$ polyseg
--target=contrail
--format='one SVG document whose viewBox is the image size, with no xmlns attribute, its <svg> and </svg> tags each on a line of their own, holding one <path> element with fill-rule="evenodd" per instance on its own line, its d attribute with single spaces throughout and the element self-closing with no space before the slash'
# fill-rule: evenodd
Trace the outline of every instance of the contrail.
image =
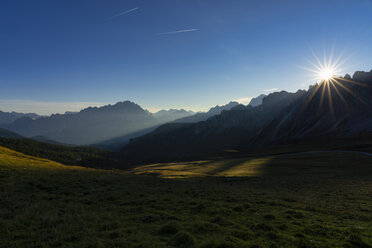
<svg viewBox="0 0 372 248">
<path fill-rule="evenodd" d="M 167 32 L 154 34 L 157 35 L 162 35 L 175 34 L 179 33 L 194 32 L 200 30 L 198 29 L 184 29 L 186 30 L 182 30 Z"/>
<path fill-rule="evenodd" d="M 122 15 L 124 15 L 128 13 L 132 12 L 139 9 L 138 7 L 132 9 L 122 12 L 121 12 L 109 18 L 110 19 L 112 19 L 118 17 Z"/>
</svg>

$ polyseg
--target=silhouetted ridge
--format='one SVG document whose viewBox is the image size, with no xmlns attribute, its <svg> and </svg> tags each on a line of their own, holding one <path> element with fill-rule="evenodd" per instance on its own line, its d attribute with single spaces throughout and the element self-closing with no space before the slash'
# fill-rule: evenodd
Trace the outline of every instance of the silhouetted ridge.
<svg viewBox="0 0 372 248">
<path fill-rule="evenodd" d="M 0 111 L 0 125 L 3 124 L 9 124 L 20 118 L 27 117 L 32 119 L 36 119 L 42 117 L 34 113 L 26 113 L 9 112 L 11 113 L 7 112 Z"/>
<path fill-rule="evenodd" d="M 22 138 L 22 136 L 18 134 L 5 129 L 0 128 L 0 137 L 5 138 Z"/>
<path fill-rule="evenodd" d="M 266 96 L 267 95 L 262 94 L 257 97 L 253 98 L 252 98 L 249 104 L 251 106 L 255 107 L 261 105 L 263 100 Z"/>
<path fill-rule="evenodd" d="M 119 102 L 113 105 L 107 105 L 100 107 L 89 107 L 84 109 L 79 112 L 83 114 L 90 113 L 96 114 L 99 113 L 104 113 L 109 114 L 113 113 L 118 114 L 149 114 L 149 112 L 143 109 L 137 104 L 134 103 L 130 101 L 122 101 L 124 102 Z"/>
<path fill-rule="evenodd" d="M 132 140 L 129 145 L 124 148 L 123 153 L 130 160 L 148 159 L 150 160 L 177 159 L 214 153 L 226 149 L 232 149 L 240 147 L 257 135 L 264 124 L 272 120 L 281 113 L 281 110 L 288 106 L 304 94 L 304 90 L 293 93 L 283 92 L 275 93 L 268 96 L 266 101 L 261 105 L 256 107 L 240 105 L 236 106 L 230 110 L 224 110 L 218 115 L 213 116 L 205 121 L 194 123 L 185 123 L 167 124 L 148 134 Z"/>
<path fill-rule="evenodd" d="M 26 137 L 38 139 L 54 143 L 59 143 L 80 145 L 93 144 L 107 148 L 116 148 L 127 143 L 130 139 L 144 134 L 153 130 L 160 125 L 178 118 L 187 116 L 193 113 L 182 110 L 175 110 L 163 111 L 161 116 L 154 117 L 153 114 L 142 108 L 138 104 L 128 101 L 123 101 L 112 105 L 108 105 L 100 107 L 88 107 L 78 112 L 61 114 L 54 114 L 48 117 L 42 117 L 34 120 L 28 117 L 23 117 L 16 119 L 10 123 L 6 123 L 0 126 L 21 134 Z"/>
<path fill-rule="evenodd" d="M 183 109 L 178 110 L 176 109 L 170 109 L 168 110 L 161 110 L 153 114 L 154 117 L 165 122 L 170 122 L 178 119 L 185 118 L 186 118 L 195 114 L 193 111 L 187 111 Z"/>
<path fill-rule="evenodd" d="M 311 85 L 307 91 L 301 89 L 295 93 L 291 93 L 283 91 L 270 94 L 263 98 L 261 105 L 254 107 L 240 105 L 224 111 L 202 122 L 185 125 L 165 125 L 150 133 L 134 140 L 122 150 L 127 159 L 137 162 L 181 159 L 191 157 L 205 156 L 209 154 L 215 154 L 228 149 L 249 149 L 254 147 L 313 139 L 317 137 L 352 137 L 365 133 L 372 132 L 372 72 L 358 72 L 354 73 L 352 79 L 348 74 L 343 78 L 335 78 L 337 83 Z"/>
<path fill-rule="evenodd" d="M 225 105 L 220 106 L 218 105 L 214 107 L 213 107 L 207 112 L 201 112 L 197 113 L 194 115 L 187 117 L 182 118 L 175 120 L 175 122 L 184 123 L 198 123 L 196 122 L 204 121 L 211 117 L 219 114 L 223 111 L 225 110 L 229 110 L 239 105 L 239 103 L 232 101 L 231 102 Z"/>
</svg>

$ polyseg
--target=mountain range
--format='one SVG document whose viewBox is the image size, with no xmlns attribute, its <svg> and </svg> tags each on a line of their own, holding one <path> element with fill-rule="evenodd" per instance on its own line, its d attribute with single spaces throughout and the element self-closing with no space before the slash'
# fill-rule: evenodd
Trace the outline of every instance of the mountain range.
<svg viewBox="0 0 372 248">
<path fill-rule="evenodd" d="M 202 156 L 208 154 L 217 154 L 226 150 L 247 150 L 261 146 L 266 146 L 274 144 L 282 144 L 298 140 L 317 139 L 328 137 L 351 137 L 365 133 L 372 132 L 372 72 L 365 72 L 357 71 L 352 77 L 349 75 L 311 86 L 308 90 L 300 90 L 295 93 L 289 93 L 284 91 L 272 93 L 262 99 L 262 104 L 257 106 L 249 106 L 238 105 L 229 110 L 222 111 L 220 115 L 213 116 L 206 120 L 196 123 L 170 123 L 163 125 L 152 132 L 141 137 L 134 139 L 122 149 L 123 156 L 128 160 L 139 162 L 144 161 L 152 161 L 182 159 L 194 156 Z"/>
<path fill-rule="evenodd" d="M 25 117 L 27 117 L 33 119 L 37 119 L 41 117 L 41 116 L 34 113 L 24 113 L 10 112 L 6 112 L 0 111 L 0 125 L 3 124 L 9 124 L 20 118 Z"/>
<path fill-rule="evenodd" d="M 209 111 L 205 112 L 200 112 L 188 117 L 180 118 L 174 121 L 174 122 L 183 123 L 194 123 L 207 120 L 209 118 L 215 115 L 221 114 L 220 113 L 224 110 L 228 110 L 240 104 L 237 102 L 233 101 L 225 105 L 220 106 L 218 105 L 214 107 L 212 107 Z"/>
<path fill-rule="evenodd" d="M 79 112 L 67 112 L 64 114 L 57 114 L 42 117 L 32 114 L 6 113 L 2 112 L 4 117 L 0 127 L 16 133 L 22 136 L 45 142 L 58 144 L 61 143 L 73 145 L 93 145 L 104 148 L 113 149 L 118 149 L 128 142 L 132 138 L 137 137 L 152 131 L 157 127 L 165 123 L 188 117 L 192 117 L 195 113 L 191 111 L 171 109 L 159 111 L 153 114 L 134 103 L 129 101 L 124 101 L 112 105 L 108 105 L 101 107 L 91 107 L 84 109 Z M 214 107 L 208 114 L 210 116 L 212 112 L 216 114 L 220 113 L 219 109 L 230 109 L 232 105 Z"/>
<path fill-rule="evenodd" d="M 41 116 L 31 114 L 9 113 L 1 112 L 0 136 L 15 138 L 26 137 L 49 143 L 81 145 L 92 144 L 99 147 L 120 151 L 121 157 L 125 160 L 134 163 L 153 161 L 183 159 L 221 153 L 228 150 L 247 151 L 253 149 L 292 142 L 340 137 L 350 138 L 359 137 L 372 132 L 372 71 L 368 72 L 356 71 L 353 76 L 335 77 L 331 80 L 310 86 L 308 90 L 300 90 L 294 93 L 283 91 L 260 96 L 253 98 L 250 104 L 246 106 L 233 101 L 226 105 L 213 107 L 208 112 L 196 113 L 190 111 L 173 109 L 160 111 L 153 114 L 133 102 L 127 101 L 101 107 L 91 107 L 84 109 L 79 112 Z"/>
</svg>

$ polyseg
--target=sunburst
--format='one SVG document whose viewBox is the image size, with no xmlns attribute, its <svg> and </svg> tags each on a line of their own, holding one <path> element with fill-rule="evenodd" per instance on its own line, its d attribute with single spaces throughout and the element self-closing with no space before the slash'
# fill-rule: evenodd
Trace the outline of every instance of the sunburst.
<svg viewBox="0 0 372 248">
<path fill-rule="evenodd" d="M 348 83 L 353 84 L 364 85 L 354 81 L 349 78 L 345 78 L 338 76 L 345 70 L 341 67 L 345 64 L 346 60 L 343 60 L 341 56 L 334 60 L 333 57 L 333 52 L 328 58 L 324 56 L 323 62 L 313 53 L 316 63 L 309 61 L 312 67 L 310 68 L 303 68 L 313 73 L 312 80 L 320 83 L 315 86 L 316 87 L 308 99 L 304 107 L 306 107 L 314 97 L 317 92 L 321 91 L 321 95 L 319 105 L 319 109 L 321 108 L 326 97 L 328 100 L 330 110 L 334 115 L 334 110 L 332 92 L 334 92 L 340 98 L 347 108 L 350 108 L 345 98 L 340 91 L 341 89 L 345 91 L 354 97 L 357 97 L 355 93 L 347 86 Z"/>
</svg>

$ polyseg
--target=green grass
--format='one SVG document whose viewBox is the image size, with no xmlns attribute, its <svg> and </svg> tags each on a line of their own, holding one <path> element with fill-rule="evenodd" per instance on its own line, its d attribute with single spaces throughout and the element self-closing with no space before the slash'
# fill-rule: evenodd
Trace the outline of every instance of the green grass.
<svg viewBox="0 0 372 248">
<path fill-rule="evenodd" d="M 245 157 L 183 163 L 158 164 L 143 166 L 127 171 L 86 169 L 81 167 L 67 166 L 47 160 L 24 155 L 4 148 L 0 148 L 0 247 L 221 247 L 372 247 L 372 161 L 371 157 L 355 154 L 344 154 L 335 152 L 264 157 Z"/>
</svg>

